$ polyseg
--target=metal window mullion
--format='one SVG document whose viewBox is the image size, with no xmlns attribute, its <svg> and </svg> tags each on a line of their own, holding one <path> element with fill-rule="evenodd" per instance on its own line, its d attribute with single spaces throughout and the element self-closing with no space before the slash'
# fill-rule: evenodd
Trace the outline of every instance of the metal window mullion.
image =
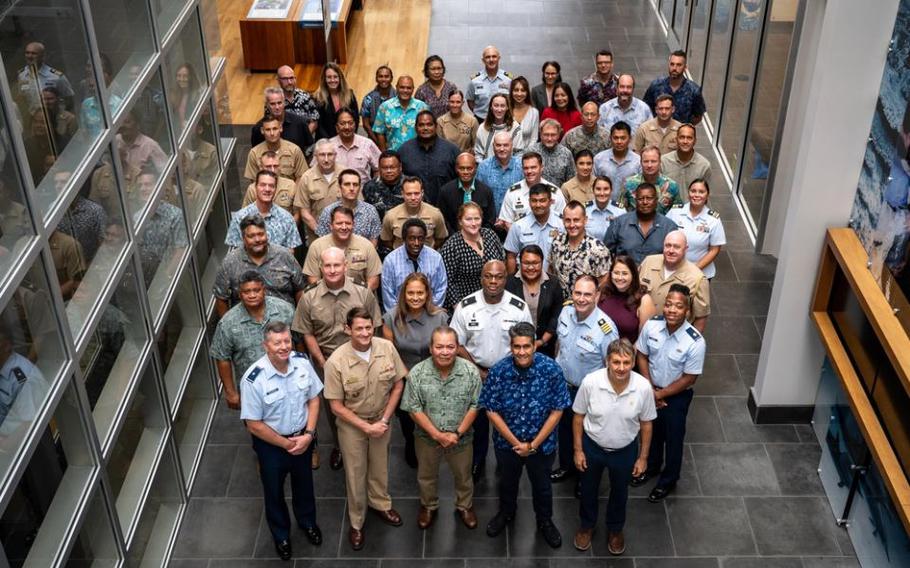
<svg viewBox="0 0 910 568">
<path fill-rule="evenodd" d="M 125 272 L 130 263 L 130 256 L 137 247 L 133 241 L 127 241 L 125 247 L 118 256 L 116 264 L 103 285 L 99 294 L 85 318 L 79 336 L 74 338 L 75 342 L 75 360 L 80 361 L 88 344 L 87 338 L 95 332 L 100 320 Z"/>
<path fill-rule="evenodd" d="M 170 28 L 161 41 L 162 52 L 168 51 L 177 40 L 187 20 L 196 10 L 197 4 L 196 0 L 190 0 L 181 10 L 176 17 Z"/>
</svg>

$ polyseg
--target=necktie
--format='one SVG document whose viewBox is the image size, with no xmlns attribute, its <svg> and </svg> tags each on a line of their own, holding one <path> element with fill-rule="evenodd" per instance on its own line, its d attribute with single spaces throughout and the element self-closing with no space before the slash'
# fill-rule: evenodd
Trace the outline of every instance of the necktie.
<svg viewBox="0 0 910 568">
<path fill-rule="evenodd" d="M 418 262 L 416 259 L 410 259 L 413 267 L 413 271 L 416 273 L 421 271 L 420 270 Z"/>
</svg>

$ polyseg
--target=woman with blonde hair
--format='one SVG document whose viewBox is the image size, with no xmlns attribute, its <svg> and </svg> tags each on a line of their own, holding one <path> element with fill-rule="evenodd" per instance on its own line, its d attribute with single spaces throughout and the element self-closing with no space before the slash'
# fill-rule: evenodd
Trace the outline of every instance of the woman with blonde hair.
<svg viewBox="0 0 910 568">
<path fill-rule="evenodd" d="M 314 94 L 319 116 L 316 135 L 316 139 L 330 138 L 336 135 L 337 113 L 344 107 L 353 113 L 355 124 L 355 131 L 359 124 L 359 111 L 357 99 L 353 91 L 349 86 L 341 69 L 337 64 L 330 62 L 323 67 L 319 87 Z"/>
</svg>

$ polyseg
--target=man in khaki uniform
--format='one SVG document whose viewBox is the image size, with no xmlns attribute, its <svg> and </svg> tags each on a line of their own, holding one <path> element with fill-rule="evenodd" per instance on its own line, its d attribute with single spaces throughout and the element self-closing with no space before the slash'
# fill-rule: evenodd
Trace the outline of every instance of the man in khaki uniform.
<svg viewBox="0 0 910 568">
<path fill-rule="evenodd" d="M 279 160 L 276 152 L 268 151 L 262 155 L 260 162 L 263 170 L 270 171 L 279 176 L 276 190 L 273 199 L 273 203 L 280 206 L 289 213 L 293 214 L 293 201 L 296 189 L 295 183 L 291 180 L 279 175 Z M 247 189 L 241 207 L 245 207 L 253 203 L 256 199 L 256 190 L 255 183 L 250 183 Z"/>
<path fill-rule="evenodd" d="M 303 272 L 307 277 L 310 283 L 315 283 L 319 277 L 319 260 L 323 252 L 330 247 L 337 247 L 343 251 L 346 259 L 347 267 L 346 274 L 359 284 L 364 285 L 371 290 L 376 290 L 379 285 L 379 280 L 382 270 L 382 265 L 374 246 L 368 240 L 353 233 L 354 219 L 354 212 L 348 208 L 341 206 L 334 209 L 331 216 L 330 234 L 317 239 L 310 244 L 303 267 Z"/>
<path fill-rule="evenodd" d="M 346 318 L 346 332 L 350 334 L 352 340 L 338 348 L 326 362 L 324 395 L 337 419 L 339 441 L 346 466 L 345 474 L 349 521 L 350 521 L 349 542 L 354 550 L 362 549 L 364 542 L 363 528 L 367 506 L 371 508 L 384 523 L 399 527 L 402 523 L 401 515 L 393 508 L 388 491 L 388 465 L 390 434 L 390 422 L 403 392 L 403 377 L 408 373 L 392 342 L 375 336 L 372 315 L 362 307 L 351 309 Z"/>
<path fill-rule="evenodd" d="M 344 168 L 336 162 L 336 151 L 332 143 L 327 139 L 322 139 L 315 144 L 314 153 L 316 165 L 304 174 L 297 183 L 294 201 L 295 219 L 303 221 L 306 226 L 308 242 L 312 244 L 317 238 L 316 229 L 317 221 L 323 209 L 340 198 L 339 175 Z"/>
<path fill-rule="evenodd" d="M 664 239 L 663 254 L 648 255 L 643 261 L 639 269 L 641 282 L 647 289 L 658 309 L 662 310 L 671 285 L 677 283 L 687 286 L 691 292 L 691 307 L 689 314 L 691 324 L 704 334 L 707 318 L 710 313 L 710 305 L 709 282 L 702 271 L 693 263 L 685 259 L 688 246 L 685 234 L 682 230 L 676 230 L 669 233 Z"/>
<path fill-rule="evenodd" d="M 48 239 L 52 257 L 62 295 L 64 300 L 71 298 L 86 271 L 85 261 L 81 245 L 72 237 L 55 229 Z"/>
<path fill-rule="evenodd" d="M 319 376 L 323 379 L 326 360 L 339 347 L 349 339 L 345 332 L 346 314 L 354 307 L 364 307 L 373 318 L 374 325 L 378 327 L 382 322 L 377 300 L 373 293 L 346 276 L 347 265 L 344 251 L 336 247 L 330 247 L 320 254 L 322 280 L 305 291 L 298 303 L 292 325 L 292 330 L 303 335 L 305 345 L 311 361 Z M 330 459 L 330 467 L 335 470 L 342 468 L 342 460 L 338 442 L 338 435 L 334 415 L 327 412 L 335 444 Z M 314 463 L 318 464 L 318 458 L 314 458 Z"/>
<path fill-rule="evenodd" d="M 661 156 L 677 149 L 677 133 L 682 123 L 672 118 L 675 111 L 674 99 L 670 94 L 659 95 L 655 104 L 655 117 L 643 122 L 636 131 L 633 138 L 632 148 L 636 153 L 641 154 L 642 150 L 649 146 L 658 146 Z"/>
<path fill-rule="evenodd" d="M 399 247 L 403 242 L 401 231 L 405 221 L 410 218 L 419 218 L 424 222 L 427 228 L 426 245 L 435 249 L 441 246 L 444 241 L 448 236 L 448 231 L 441 211 L 436 207 L 425 202 L 421 178 L 413 177 L 406 177 L 402 184 L 402 195 L 405 202 L 388 211 L 383 219 L 380 242 L 392 249 Z"/>
<path fill-rule="evenodd" d="M 281 138 L 282 130 L 282 123 L 279 118 L 268 117 L 262 120 L 261 131 L 265 141 L 253 147 L 249 152 L 246 166 L 243 177 L 249 181 L 254 181 L 257 172 L 261 170 L 261 156 L 268 151 L 275 152 L 279 160 L 279 175 L 295 181 L 300 180 L 308 168 L 305 157 L 301 149 L 293 143 Z"/>
</svg>

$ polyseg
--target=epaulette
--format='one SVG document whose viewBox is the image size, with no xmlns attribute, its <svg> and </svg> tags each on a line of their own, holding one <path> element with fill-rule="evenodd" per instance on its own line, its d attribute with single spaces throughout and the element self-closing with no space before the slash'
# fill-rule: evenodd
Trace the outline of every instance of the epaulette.
<svg viewBox="0 0 910 568">
<path fill-rule="evenodd" d="M 51 73 L 62 76 L 63 74 L 63 72 L 52 67 L 48 66 L 48 70 L 49 69 Z"/>
<path fill-rule="evenodd" d="M 718 211 L 711 209 L 708 210 L 708 215 L 709 215 L 716 218 L 720 218 L 720 215 Z"/>
<path fill-rule="evenodd" d="M 563 304 L 564 307 L 572 305 L 573 302 L 572 299 L 566 299 Z"/>
<path fill-rule="evenodd" d="M 662 321 L 665 319 L 663 315 L 656 315 L 652 317 L 651 320 Z"/>
<path fill-rule="evenodd" d="M 262 368 L 257 366 L 247 375 L 246 380 L 251 383 L 254 383 L 257 377 L 260 373 L 262 370 Z"/>
<path fill-rule="evenodd" d="M 605 318 L 600 318 L 597 323 L 600 328 L 605 334 L 610 334 L 613 330 L 613 328 Z"/>
<path fill-rule="evenodd" d="M 462 300 L 460 304 L 462 307 L 466 307 L 475 303 L 478 301 L 476 296 L 472 295 L 469 295 Z"/>
<path fill-rule="evenodd" d="M 676 203 L 674 204 L 673 204 L 672 208 L 683 208 L 684 206 L 684 204 L 682 203 Z"/>
<path fill-rule="evenodd" d="M 305 353 L 297 351 L 292 351 L 291 356 L 291 357 L 296 358 L 301 358 L 308 359 L 308 357 Z"/>
<path fill-rule="evenodd" d="M 24 384 L 27 380 L 27 376 L 20 367 L 16 367 L 12 369 L 12 373 L 16 378 L 19 384 Z"/>
<path fill-rule="evenodd" d="M 303 290 L 305 292 L 306 292 L 313 289 L 318 286 L 319 282 L 318 279 L 316 282 L 310 283 L 305 286 Z"/>
<path fill-rule="evenodd" d="M 483 73 L 479 71 L 472 75 L 471 78 L 472 80 L 478 77 Z"/>
<path fill-rule="evenodd" d="M 685 330 L 688 334 L 693 340 L 698 341 L 702 336 L 694 327 L 690 326 Z"/>
<path fill-rule="evenodd" d="M 522 182 L 520 181 L 515 183 L 509 187 L 509 191 L 513 191 L 518 190 L 521 188 Z"/>
<path fill-rule="evenodd" d="M 521 300 L 516 297 L 514 297 L 510 300 L 510 304 L 516 306 L 519 310 L 523 310 L 525 307 L 525 303 Z"/>
<path fill-rule="evenodd" d="M 511 79 L 514 78 L 514 74 L 510 72 L 506 71 L 503 71 L 503 74 L 507 77 Z"/>
</svg>

